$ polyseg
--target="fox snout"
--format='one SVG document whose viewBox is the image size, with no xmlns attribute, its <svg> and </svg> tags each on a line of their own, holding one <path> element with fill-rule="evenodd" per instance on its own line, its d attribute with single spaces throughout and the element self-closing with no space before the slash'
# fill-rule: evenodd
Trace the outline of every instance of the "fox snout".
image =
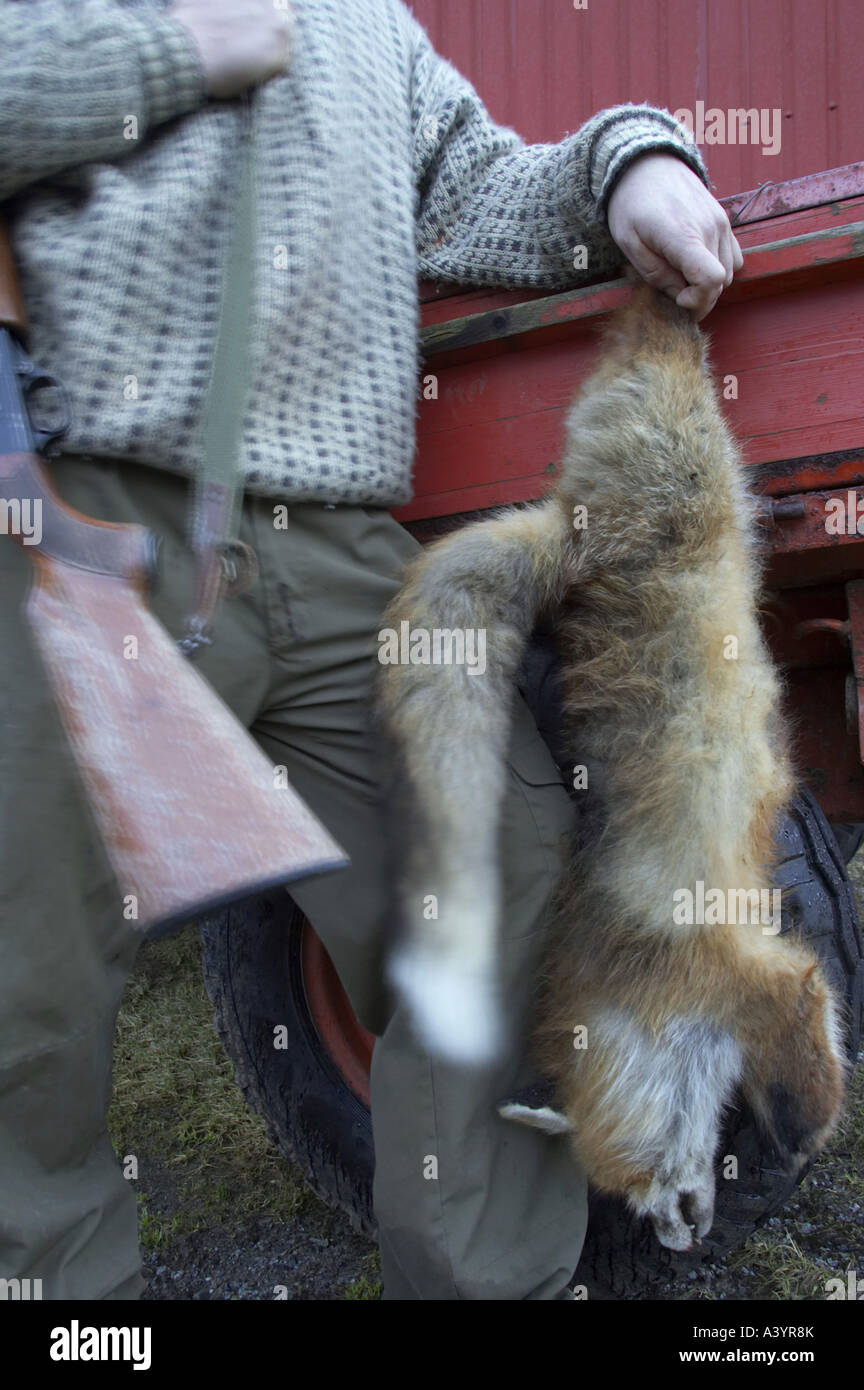
<svg viewBox="0 0 864 1390">
<path fill-rule="evenodd" d="M 812 961 L 793 982 L 771 997 L 771 1011 L 764 1011 L 767 1028 L 749 1042 L 743 1082 L 744 1092 L 781 1161 L 790 1173 L 798 1173 L 824 1146 L 835 1127 L 842 1108 L 848 1067 L 837 1005 L 818 965 Z"/>
</svg>

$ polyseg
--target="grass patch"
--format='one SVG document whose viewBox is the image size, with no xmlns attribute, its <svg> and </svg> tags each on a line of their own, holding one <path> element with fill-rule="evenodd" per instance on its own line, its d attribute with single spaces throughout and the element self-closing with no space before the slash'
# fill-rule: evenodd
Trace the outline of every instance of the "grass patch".
<svg viewBox="0 0 864 1390">
<path fill-rule="evenodd" d="M 139 1212 L 139 1242 L 143 1251 L 150 1254 L 154 1253 L 178 1236 L 202 1229 L 202 1223 L 194 1218 L 188 1211 L 180 1211 L 169 1217 L 150 1210 L 150 1198 L 145 1194 L 138 1192 Z"/>
<path fill-rule="evenodd" d="M 139 1190 L 141 1243 L 148 1250 L 156 1249 L 171 1236 L 260 1212 L 280 1222 L 298 1215 L 311 1196 L 298 1171 L 278 1155 L 268 1138 L 263 1120 L 248 1109 L 214 1028 L 211 1005 L 202 982 L 200 941 L 197 931 L 188 928 L 177 937 L 144 944 L 126 991 L 115 1037 L 113 1100 L 109 1112 L 109 1126 L 118 1154 L 138 1156 L 165 1169 L 176 1191 L 176 1216 L 164 1215 Z"/>
<path fill-rule="evenodd" d="M 378 1250 L 373 1250 L 363 1263 L 364 1267 L 361 1275 L 347 1286 L 344 1296 L 345 1300 L 354 1301 L 376 1301 L 381 1300 L 383 1291 L 380 1273 L 380 1258 Z"/>
</svg>

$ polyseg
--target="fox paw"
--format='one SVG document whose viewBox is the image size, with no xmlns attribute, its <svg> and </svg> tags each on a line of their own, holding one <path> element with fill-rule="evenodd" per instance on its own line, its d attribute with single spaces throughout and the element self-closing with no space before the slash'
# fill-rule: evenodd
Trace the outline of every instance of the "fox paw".
<svg viewBox="0 0 864 1390">
<path fill-rule="evenodd" d="M 665 1182 L 655 1177 L 647 1193 L 637 1198 L 631 1195 L 631 1204 L 638 1213 L 649 1217 L 660 1244 L 676 1252 L 687 1252 L 707 1235 L 713 1225 L 715 1194 L 714 1172 L 709 1171 L 699 1176 L 675 1177 Z"/>
</svg>

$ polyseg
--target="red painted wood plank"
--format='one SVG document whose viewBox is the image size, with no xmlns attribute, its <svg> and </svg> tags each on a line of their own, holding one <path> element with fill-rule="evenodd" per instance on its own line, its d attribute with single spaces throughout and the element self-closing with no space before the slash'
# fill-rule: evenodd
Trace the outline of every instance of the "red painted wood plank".
<svg viewBox="0 0 864 1390">
<path fill-rule="evenodd" d="M 780 182 L 772 181 L 768 184 L 721 200 L 736 230 L 743 223 L 748 223 L 857 196 L 864 194 L 864 163 L 859 162 L 839 168 L 832 168 L 794 180 Z"/>
<path fill-rule="evenodd" d="M 551 295 L 543 299 L 514 304 L 508 309 L 472 314 L 425 328 L 422 333 L 422 350 L 427 358 L 435 354 L 436 364 L 468 360 L 559 339 L 569 324 L 607 312 L 618 305 L 629 292 L 623 280 Z M 860 278 L 864 256 L 864 222 L 833 227 L 819 233 L 783 239 L 745 250 L 744 266 L 722 298 L 726 306 L 755 295 L 776 294 L 807 284 L 826 284 Z"/>
<path fill-rule="evenodd" d="M 862 362 L 864 358 L 864 285 L 822 287 L 786 297 L 747 301 L 740 305 L 719 307 L 709 319 L 713 361 L 718 378 L 734 373 L 739 397 L 725 404 L 738 437 L 757 436 L 788 422 L 800 427 L 802 419 L 820 430 L 834 418 L 860 422 Z M 438 400 L 426 400 L 421 405 L 420 434 L 424 440 L 444 431 L 475 428 L 480 424 L 517 415 L 564 409 L 575 385 L 590 368 L 596 347 L 591 320 L 585 329 L 560 343 L 473 362 L 438 367 L 434 357 L 426 362 L 425 371 L 438 377 Z M 622 301 L 626 290 L 615 292 Z"/>
<path fill-rule="evenodd" d="M 784 300 L 742 305 L 738 314 L 718 315 L 712 338 L 712 357 L 718 381 L 733 377 L 739 398 L 724 401 L 724 411 L 749 463 L 757 463 L 864 446 L 864 422 L 861 415 L 862 364 L 864 360 L 864 284 L 810 292 L 811 325 L 800 338 L 796 338 L 794 306 Z"/>
<path fill-rule="evenodd" d="M 843 162 L 845 151 L 857 143 L 860 148 L 862 122 L 860 72 L 860 57 L 862 49 L 862 16 L 860 4 L 851 6 L 840 0 L 830 0 L 830 22 L 833 39 L 831 61 L 829 65 L 830 82 L 829 93 L 829 157 L 826 162 L 833 166 Z M 846 61 L 851 54 L 856 54 L 859 77 L 857 100 L 846 100 L 846 87 L 848 76 Z"/>
<path fill-rule="evenodd" d="M 396 513 L 403 520 L 439 515 L 542 495 L 550 481 L 549 465 L 561 459 L 566 407 L 594 359 L 596 307 L 623 298 L 627 291 L 605 287 L 599 292 L 582 292 L 584 305 L 596 294 L 592 313 L 569 328 L 565 340 L 467 362 L 438 365 L 432 357 L 423 366 L 438 377 L 438 399 L 421 403 L 414 501 Z M 861 391 L 864 359 L 864 278 L 846 284 L 818 285 L 793 294 L 724 304 L 711 317 L 712 359 L 718 381 L 731 374 L 737 378 L 738 397 L 723 404 L 748 464 L 762 465 L 775 461 L 862 447 Z"/>
<path fill-rule="evenodd" d="M 797 159 L 803 172 L 814 172 L 829 165 L 829 147 L 827 123 L 827 68 L 828 60 L 826 27 L 828 4 L 813 5 L 810 0 L 792 0 L 787 9 L 787 22 L 791 23 L 797 60 L 795 66 L 796 77 L 793 113 L 790 120 L 784 120 L 784 125 L 794 125 Z"/>
<path fill-rule="evenodd" d="M 537 495 L 545 489 L 545 485 L 560 460 L 563 446 L 563 419 L 566 406 L 560 408 L 476 421 L 424 436 L 416 483 L 418 499 L 425 493 L 447 493 L 488 483 L 506 482 L 507 478 L 520 479 L 533 475 L 537 478 Z M 568 372 L 563 379 L 563 393 L 568 400 L 572 397 L 576 372 Z"/>
<path fill-rule="evenodd" d="M 753 469 L 754 486 L 757 492 L 771 497 L 784 498 L 805 491 L 833 486 L 838 487 L 864 485 L 864 447 L 860 446 L 839 454 L 815 454 L 790 460 L 772 461 Z"/>
</svg>

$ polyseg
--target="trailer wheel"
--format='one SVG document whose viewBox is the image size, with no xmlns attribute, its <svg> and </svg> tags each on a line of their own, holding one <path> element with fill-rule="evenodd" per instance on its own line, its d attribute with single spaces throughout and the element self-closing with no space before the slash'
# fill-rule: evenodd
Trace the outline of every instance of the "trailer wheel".
<svg viewBox="0 0 864 1390">
<path fill-rule="evenodd" d="M 374 1162 L 368 1084 L 372 1039 L 357 1022 L 323 946 L 285 893 L 231 908 L 202 922 L 204 978 L 214 1006 L 218 1030 L 248 1103 L 264 1116 L 270 1135 L 281 1152 L 299 1164 L 312 1188 L 325 1202 L 346 1212 L 356 1230 L 374 1235 L 371 1197 Z M 772 1154 L 743 1103 L 730 1114 L 719 1152 L 737 1156 L 739 1177 L 734 1183 L 718 1176 L 715 1226 L 696 1256 L 675 1255 L 658 1244 L 648 1224 L 631 1217 L 621 1202 L 591 1194 L 589 1233 L 576 1276 L 597 1298 L 650 1298 L 652 1289 L 726 1253 L 742 1242 L 788 1198 L 796 1183 L 777 1171 Z M 849 1057 L 856 1058 L 860 1035 L 864 971 L 860 930 L 842 856 L 817 803 L 806 789 L 795 799 L 780 831 L 781 860 L 776 882 L 785 889 L 782 931 L 796 931 L 812 943 L 846 1006 Z"/>
<path fill-rule="evenodd" d="M 227 909 L 201 922 L 204 982 L 213 1003 L 217 1029 L 247 1103 L 264 1118 L 271 1139 L 282 1154 L 299 1165 L 312 1189 L 328 1204 L 345 1211 L 356 1231 L 371 1237 L 376 1233 L 371 1201 L 374 1158 L 370 1110 L 369 1076 L 374 1038 L 359 1025 L 324 946 L 287 893 L 281 891 Z"/>
<path fill-rule="evenodd" d="M 864 842 L 864 825 L 857 823 L 837 823 L 831 822 L 831 829 L 845 863 L 849 864 L 858 852 Z"/>
</svg>

